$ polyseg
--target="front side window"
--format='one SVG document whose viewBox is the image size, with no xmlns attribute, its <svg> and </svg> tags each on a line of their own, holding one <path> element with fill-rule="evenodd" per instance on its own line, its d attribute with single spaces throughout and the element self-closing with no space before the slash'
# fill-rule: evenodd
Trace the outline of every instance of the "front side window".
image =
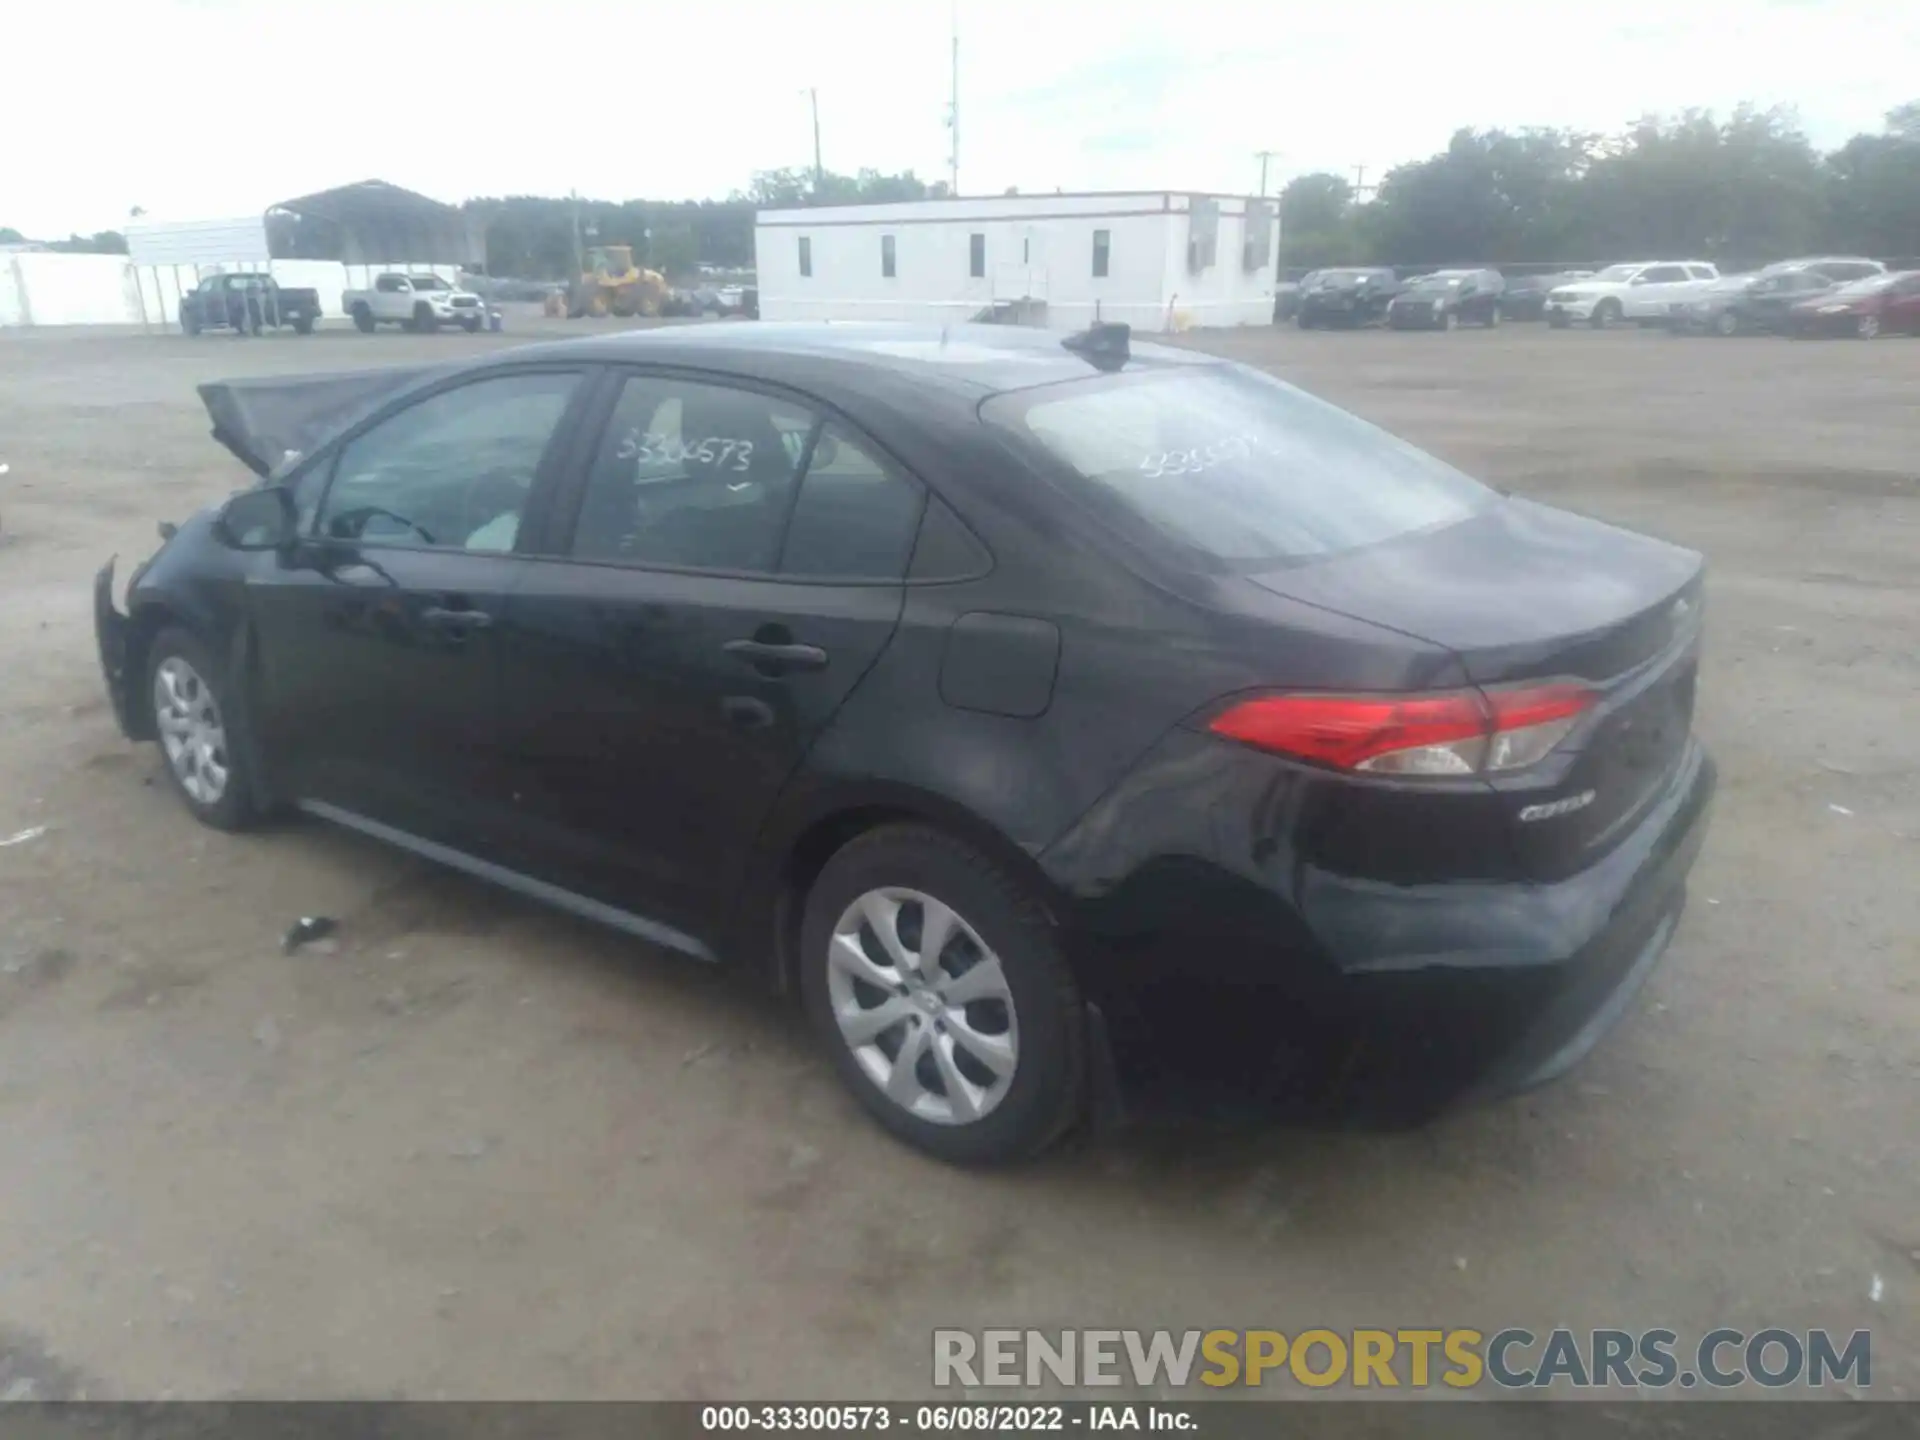
<svg viewBox="0 0 1920 1440">
<path fill-rule="evenodd" d="M 593 464 L 570 550 L 576 558 L 650 566 L 768 573 L 774 569 L 795 480 L 816 420 L 804 407 L 762 393 L 666 377 L 634 376 L 624 384 Z"/>
<path fill-rule="evenodd" d="M 1716 277 L 1712 268 L 1702 265 L 1691 265 L 1686 267 L 1689 277 L 1696 280 L 1710 280 Z"/>
<path fill-rule="evenodd" d="M 893 278 L 896 274 L 896 255 L 895 236 L 886 235 L 881 238 L 881 261 L 883 278 Z"/>
<path fill-rule="evenodd" d="M 1096 278 L 1106 277 L 1109 273 L 1110 253 L 1110 230 L 1098 229 L 1093 232 L 1092 275 Z"/>
<path fill-rule="evenodd" d="M 521 517 L 543 457 L 579 380 L 576 373 L 544 372 L 493 377 L 437 393 L 376 424 L 341 448 L 316 522 L 324 537 L 353 542 L 486 551 L 513 550 Z"/>
<path fill-rule="evenodd" d="M 1495 493 L 1443 462 L 1346 412 L 1258 372 L 1225 365 L 1133 376 L 1115 375 L 1001 395 L 981 411 L 990 422 L 1042 452 L 1041 467 L 1117 527 L 1163 548 L 1170 543 L 1210 567 L 1271 565 L 1315 559 L 1464 519 L 1495 500 Z"/>
<path fill-rule="evenodd" d="M 1656 266 L 1644 271 L 1639 278 L 1646 284 L 1682 282 L 1688 277 L 1685 268 L 1680 266 Z"/>
</svg>

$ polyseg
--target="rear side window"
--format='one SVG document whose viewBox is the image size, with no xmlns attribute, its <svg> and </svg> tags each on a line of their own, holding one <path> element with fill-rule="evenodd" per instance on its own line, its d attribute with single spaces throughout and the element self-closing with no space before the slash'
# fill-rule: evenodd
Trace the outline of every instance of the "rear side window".
<svg viewBox="0 0 1920 1440">
<path fill-rule="evenodd" d="M 837 424 L 827 424 L 814 444 L 785 539 L 779 567 L 780 573 L 797 577 L 899 580 L 906 571 L 923 499 L 918 484 L 875 455 L 871 447 Z"/>
<path fill-rule="evenodd" d="M 666 377 L 631 377 L 624 384 L 590 472 L 570 551 L 578 558 L 656 566 L 768 573 L 774 568 L 795 482 L 816 419 L 806 408 L 757 392 Z"/>
<path fill-rule="evenodd" d="M 1643 283 L 1671 283 L 1685 281 L 1688 277 L 1685 267 L 1674 265 L 1650 267 L 1638 277 Z"/>
<path fill-rule="evenodd" d="M 1120 529 L 1176 546 L 1209 564 L 1255 567 L 1328 556 L 1463 519 L 1494 501 L 1494 492 L 1431 456 L 1348 413 L 1255 371 L 1232 365 L 1202 369 L 1104 377 L 1003 395 L 989 402 L 982 414 L 1021 443 L 1039 447 L 1046 467 Z"/>
</svg>

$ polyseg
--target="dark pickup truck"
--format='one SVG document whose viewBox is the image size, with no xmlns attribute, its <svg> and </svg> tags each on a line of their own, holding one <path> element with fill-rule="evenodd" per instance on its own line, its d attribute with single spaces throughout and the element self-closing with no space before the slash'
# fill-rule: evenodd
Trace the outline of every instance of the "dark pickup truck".
<svg viewBox="0 0 1920 1440">
<path fill-rule="evenodd" d="M 194 290 L 181 297 L 179 322 L 186 333 L 194 336 L 208 329 L 228 328 L 239 334 L 260 334 L 263 328 L 291 327 L 300 334 L 309 334 L 321 313 L 317 289 L 280 287 L 268 274 L 240 273 L 205 277 Z"/>
</svg>

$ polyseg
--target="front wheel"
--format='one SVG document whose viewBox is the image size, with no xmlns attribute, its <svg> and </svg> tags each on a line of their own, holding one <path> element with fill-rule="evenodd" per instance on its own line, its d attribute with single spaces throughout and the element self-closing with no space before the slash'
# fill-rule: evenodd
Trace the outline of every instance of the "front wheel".
<svg viewBox="0 0 1920 1440">
<path fill-rule="evenodd" d="M 1606 330 L 1611 328 L 1622 318 L 1623 310 L 1619 303 L 1611 298 L 1603 301 L 1594 309 L 1590 323 L 1593 329 Z"/>
<path fill-rule="evenodd" d="M 809 1018 L 854 1097 L 893 1135 L 942 1160 L 964 1163 L 1001 1163 L 1037 1154 L 1061 1136 L 1079 1116 L 1085 1070 L 1084 1009 L 1046 914 L 1019 881 L 973 847 L 941 831 L 915 825 L 889 825 L 862 835 L 831 857 L 808 896 L 801 938 L 801 983 Z"/>
<path fill-rule="evenodd" d="M 469 333 L 477 333 L 481 327 L 481 321 L 477 318 L 464 318 L 460 321 L 463 330 Z"/>
<path fill-rule="evenodd" d="M 254 813 L 254 781 L 234 741 L 232 704 L 224 673 L 212 653 L 192 632 L 170 627 L 156 636 L 148 652 L 147 691 L 154 731 L 161 745 L 170 784 L 199 821 L 217 829 L 238 830 L 250 822 Z"/>
<path fill-rule="evenodd" d="M 1864 340 L 1874 340 L 1881 334 L 1881 326 L 1879 318 L 1873 315 L 1862 315 L 1856 320 L 1855 331 L 1857 338 Z"/>
<path fill-rule="evenodd" d="M 376 327 L 376 321 L 369 307 L 362 302 L 354 306 L 352 310 L 352 319 L 357 329 L 363 333 L 372 333 Z"/>
<path fill-rule="evenodd" d="M 438 328 L 438 319 L 430 307 L 423 305 L 416 307 L 413 318 L 413 328 L 416 333 L 435 333 Z"/>
<path fill-rule="evenodd" d="M 1487 328 L 1497 328 L 1501 322 L 1501 313 L 1497 306 L 1487 311 L 1484 323 Z"/>
<path fill-rule="evenodd" d="M 311 315 L 303 314 L 290 321 L 296 333 L 302 335 L 310 335 L 314 329 L 315 317 Z"/>
<path fill-rule="evenodd" d="M 1449 332 L 1456 328 L 1457 318 L 1454 311 L 1449 309 L 1442 311 L 1436 323 L 1438 329 Z"/>
</svg>

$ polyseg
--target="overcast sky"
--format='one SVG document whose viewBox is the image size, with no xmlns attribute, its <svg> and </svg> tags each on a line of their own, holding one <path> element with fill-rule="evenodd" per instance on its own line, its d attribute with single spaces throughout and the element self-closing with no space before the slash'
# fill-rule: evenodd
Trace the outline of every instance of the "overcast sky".
<svg viewBox="0 0 1920 1440">
<path fill-rule="evenodd" d="M 826 166 L 946 175 L 950 0 L 763 0 L 555 0 L 27 0 L 10 12 L 0 135 L 0 223 L 39 238 L 120 226 L 135 204 L 159 218 L 222 218 L 337 184 L 377 177 L 451 201 L 482 194 L 583 192 L 606 199 L 722 197 L 759 169 L 811 163 L 807 86 L 818 87 Z M 1920 0 L 1611 0 L 1584 7 L 1463 0 L 1438 8 L 1364 0 L 1250 4 L 961 0 L 961 191 L 1154 188 L 1252 191 L 1261 148 L 1278 151 L 1269 184 L 1310 169 L 1381 171 L 1439 148 L 1455 128 L 1537 124 L 1613 130 L 1644 112 L 1752 102 L 1794 105 L 1815 143 L 1831 147 L 1920 93 Z"/>
</svg>

